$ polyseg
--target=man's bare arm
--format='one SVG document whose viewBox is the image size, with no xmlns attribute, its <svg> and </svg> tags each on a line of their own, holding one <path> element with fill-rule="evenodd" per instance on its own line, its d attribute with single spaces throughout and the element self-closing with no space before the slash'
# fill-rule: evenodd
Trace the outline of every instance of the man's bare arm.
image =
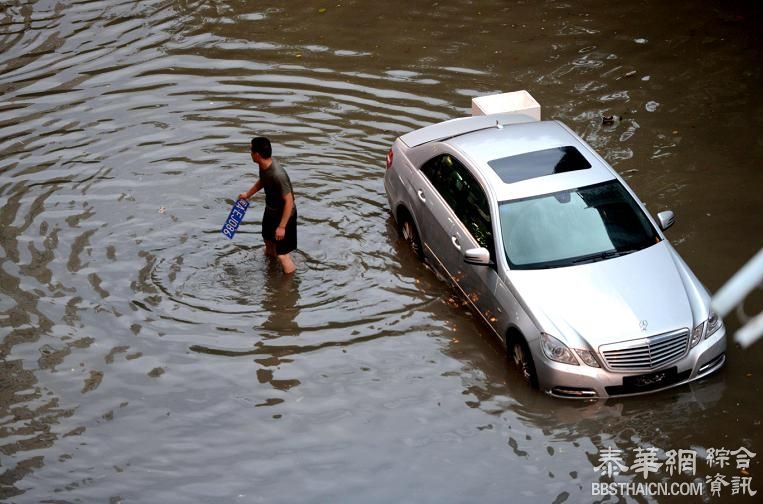
<svg viewBox="0 0 763 504">
<path fill-rule="evenodd" d="M 239 199 L 248 199 L 256 193 L 262 188 L 262 184 L 260 180 L 258 178 L 258 180 L 247 192 L 239 194 Z"/>
<path fill-rule="evenodd" d="M 283 196 L 284 202 L 284 208 L 283 212 L 279 226 L 276 230 L 275 237 L 277 241 L 283 238 L 285 234 L 285 227 L 288 222 L 292 212 L 294 205 L 294 198 L 291 192 Z"/>
</svg>

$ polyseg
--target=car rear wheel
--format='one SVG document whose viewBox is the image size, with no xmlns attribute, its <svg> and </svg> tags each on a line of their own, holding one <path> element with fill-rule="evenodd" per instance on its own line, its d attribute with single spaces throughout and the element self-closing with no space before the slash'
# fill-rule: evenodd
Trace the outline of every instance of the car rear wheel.
<svg viewBox="0 0 763 504">
<path fill-rule="evenodd" d="M 419 260 L 423 260 L 424 257 L 418 231 L 415 225 L 410 217 L 406 216 L 402 221 L 400 228 L 400 232 L 402 237 Z"/>
<path fill-rule="evenodd" d="M 538 384 L 533 359 L 526 342 L 522 337 L 517 336 L 510 340 L 510 354 L 513 362 L 521 374 L 524 381 L 533 387 L 537 388 Z"/>
</svg>

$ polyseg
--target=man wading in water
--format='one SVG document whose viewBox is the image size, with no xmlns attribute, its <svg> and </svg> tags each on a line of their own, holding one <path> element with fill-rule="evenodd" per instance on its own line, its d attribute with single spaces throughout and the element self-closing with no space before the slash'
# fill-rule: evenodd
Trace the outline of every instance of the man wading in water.
<svg viewBox="0 0 763 504">
<path fill-rule="evenodd" d="M 239 199 L 248 199 L 261 189 L 265 189 L 266 205 L 262 222 L 262 235 L 265 242 L 265 254 L 270 257 L 277 256 L 285 274 L 291 274 L 297 269 L 289 253 L 297 248 L 297 215 L 291 183 L 288 174 L 272 156 L 272 150 L 270 140 L 264 137 L 254 137 L 251 142 L 251 158 L 259 167 L 259 179 L 248 191 L 239 195 Z"/>
</svg>

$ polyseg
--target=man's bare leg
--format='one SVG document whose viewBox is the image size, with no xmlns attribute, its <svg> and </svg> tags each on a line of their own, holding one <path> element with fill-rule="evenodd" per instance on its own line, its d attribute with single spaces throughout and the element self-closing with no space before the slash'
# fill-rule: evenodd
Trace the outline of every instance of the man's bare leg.
<svg viewBox="0 0 763 504">
<path fill-rule="evenodd" d="M 286 254 L 277 256 L 280 263 L 282 267 L 284 274 L 290 274 L 296 271 L 296 266 L 291 258 L 290 254 Z"/>
<path fill-rule="evenodd" d="M 269 257 L 276 257 L 276 246 L 275 242 L 266 240 L 265 243 L 265 255 Z"/>
</svg>

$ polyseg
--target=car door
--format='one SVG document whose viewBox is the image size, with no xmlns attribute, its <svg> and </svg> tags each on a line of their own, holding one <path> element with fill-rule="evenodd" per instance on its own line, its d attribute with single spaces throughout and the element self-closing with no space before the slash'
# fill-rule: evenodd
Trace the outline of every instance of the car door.
<svg viewBox="0 0 763 504">
<path fill-rule="evenodd" d="M 452 248 L 458 252 L 448 266 L 449 272 L 463 293 L 490 326 L 501 336 L 502 328 L 506 326 L 506 315 L 501 309 L 496 297 L 503 283 L 497 271 L 493 227 L 489 202 L 486 192 L 479 182 L 463 164 L 459 162 L 453 165 L 453 190 L 448 195 L 447 200 L 457 219 L 449 231 Z M 466 250 L 483 247 L 490 251 L 491 265 L 478 265 L 466 263 L 463 258 Z"/>
<path fill-rule="evenodd" d="M 433 266 L 449 276 L 445 263 L 454 260 L 448 256 L 453 254 L 449 232 L 455 221 L 452 212 L 447 205 L 444 193 L 447 194 L 451 171 L 452 159 L 448 154 L 442 154 L 434 157 L 422 165 L 415 178 L 411 187 L 414 193 L 411 197 L 413 209 L 418 219 L 420 238 L 426 255 L 435 259 Z"/>
</svg>

